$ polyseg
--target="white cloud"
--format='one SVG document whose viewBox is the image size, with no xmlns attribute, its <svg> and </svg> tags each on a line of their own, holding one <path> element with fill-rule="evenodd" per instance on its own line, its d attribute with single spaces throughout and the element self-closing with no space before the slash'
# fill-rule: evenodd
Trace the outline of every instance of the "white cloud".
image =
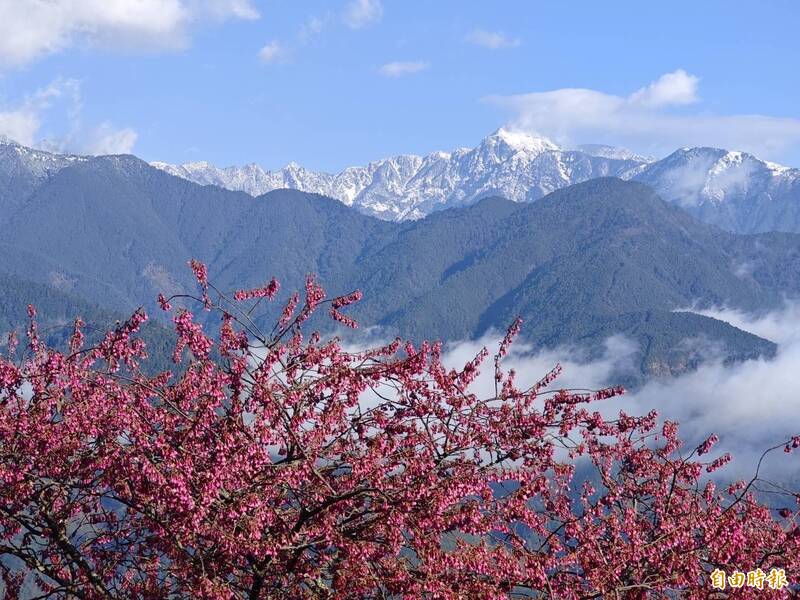
<svg viewBox="0 0 800 600">
<path fill-rule="evenodd" d="M 800 302 L 787 302 L 782 310 L 771 312 L 757 317 L 740 310 L 724 308 L 695 309 L 691 311 L 700 314 L 724 321 L 738 328 L 772 341 L 784 347 L 800 346 Z"/>
<path fill-rule="evenodd" d="M 206 11 L 212 16 L 219 20 L 224 20 L 230 18 L 235 18 L 245 20 L 255 20 L 260 18 L 260 14 L 253 4 L 251 0 L 206 0 Z M 202 11 L 202 3 L 200 8 Z"/>
<path fill-rule="evenodd" d="M 694 372 L 672 380 L 651 383 L 630 396 L 629 402 L 640 410 L 649 405 L 659 408 L 663 416 L 681 421 L 685 437 L 696 440 L 714 431 L 719 435 L 721 450 L 729 451 L 737 460 L 733 470 L 743 476 L 752 471 L 761 453 L 768 447 L 800 433 L 800 422 L 796 419 L 800 411 L 800 370 L 796 368 L 800 361 L 800 303 L 788 303 L 784 309 L 761 316 L 753 316 L 739 311 L 722 309 L 697 311 L 778 343 L 778 353 L 773 360 L 762 359 L 727 365 L 720 360 L 708 362 Z M 780 451 L 769 461 L 769 468 L 776 472 L 788 472 L 798 477 L 797 456 L 787 457 Z"/>
<path fill-rule="evenodd" d="M 258 55 L 261 61 L 266 64 L 280 62 L 284 62 L 288 57 L 293 56 L 303 46 L 308 44 L 316 37 L 320 35 L 325 28 L 329 25 L 332 18 L 330 12 L 322 16 L 312 15 L 307 18 L 300 26 L 293 38 L 286 43 L 277 40 L 273 40 L 261 48 Z"/>
<path fill-rule="evenodd" d="M 273 40 L 260 49 L 258 55 L 261 62 L 267 64 L 276 62 L 285 56 L 286 51 L 282 44 L 276 40 Z"/>
<path fill-rule="evenodd" d="M 343 19 L 346 25 L 354 29 L 359 29 L 371 25 L 380 21 L 383 15 L 383 8 L 380 0 L 351 0 L 345 8 Z"/>
<path fill-rule="evenodd" d="M 0 111 L 0 139 L 9 139 L 25 145 L 32 145 L 40 124 L 37 112 L 22 108 L 12 110 Z"/>
<path fill-rule="evenodd" d="M 699 78 L 689 74 L 681 68 L 673 72 L 665 74 L 655 81 L 633 93 L 629 98 L 631 103 L 651 107 L 690 104 L 698 101 L 697 92 Z"/>
<path fill-rule="evenodd" d="M 297 35 L 298 42 L 305 43 L 314 37 L 320 34 L 325 26 L 328 17 L 324 18 L 316 16 L 310 16 L 307 20 L 300 28 Z"/>
<path fill-rule="evenodd" d="M 595 408 L 610 417 L 623 410 L 630 414 L 642 415 L 655 408 L 661 418 L 680 422 L 681 436 L 689 451 L 712 432 L 720 436 L 719 452 L 730 451 L 735 461 L 720 474 L 729 478 L 746 477 L 752 474 L 761 453 L 769 447 L 800 433 L 800 423 L 796 417 L 800 412 L 800 336 L 800 303 L 788 303 L 783 310 L 756 317 L 739 311 L 721 309 L 702 311 L 705 315 L 727 321 L 733 325 L 776 342 L 779 347 L 777 355 L 773 360 L 761 359 L 726 365 L 711 346 L 699 370 L 669 379 L 653 380 L 637 390 L 598 404 Z M 635 368 L 638 348 L 627 338 L 616 336 L 608 339 L 601 358 L 587 360 L 585 351 L 579 348 L 536 349 L 521 343 L 515 344 L 504 365 L 517 371 L 517 384 L 524 387 L 537 381 L 558 362 L 563 366 L 563 374 L 552 387 L 596 389 L 615 384 L 614 375 Z M 458 368 L 475 356 L 485 344 L 493 355 L 502 333 L 493 332 L 476 341 L 454 343 L 446 347 L 443 359 L 448 367 Z M 777 451 L 767 462 L 767 475 L 777 479 L 798 478 L 797 456 Z M 480 395 L 493 394 L 493 368 L 488 361 L 470 390 Z"/>
<path fill-rule="evenodd" d="M 0 70 L 22 66 L 44 56 L 58 52 L 75 45 L 88 45 L 119 49 L 139 49 L 148 51 L 180 48 L 188 44 L 191 28 L 199 23 L 236 19 L 255 19 L 260 16 L 250 0 L 0 0 Z"/>
<path fill-rule="evenodd" d="M 521 46 L 521 39 L 510 37 L 501 31 L 489 31 L 480 29 L 476 29 L 469 33 L 465 38 L 467 42 L 490 49 L 495 49 Z"/>
<path fill-rule="evenodd" d="M 137 132 L 131 128 L 127 128 L 116 129 L 110 122 L 104 122 L 93 130 L 86 140 L 81 153 L 98 155 L 121 154 L 130 154 L 138 138 Z"/>
<path fill-rule="evenodd" d="M 800 144 L 800 119 L 759 115 L 716 115 L 691 106 L 698 105 L 698 78 L 681 70 L 677 70 L 626 96 L 614 95 L 591 89 L 571 88 L 506 96 L 489 96 L 486 101 L 510 113 L 509 127 L 549 137 L 568 145 L 578 143 L 605 143 L 632 148 L 645 153 L 662 154 L 683 146 L 713 146 L 746 151 L 774 160 L 780 160 L 786 151 Z"/>
<path fill-rule="evenodd" d="M 8 138 L 21 144 L 54 152 L 69 152 L 83 154 L 118 154 L 131 152 L 138 137 L 137 132 L 129 127 L 117 128 L 107 121 L 93 127 L 86 127 L 82 122 L 83 99 L 79 80 L 61 78 L 25 97 L 13 106 L 0 107 L 0 137 Z M 48 125 L 52 116 L 62 126 L 59 134 L 48 130 Z"/>
<path fill-rule="evenodd" d="M 779 344 L 777 355 L 772 359 L 756 359 L 726 365 L 714 345 L 696 346 L 705 360 L 697 370 L 677 377 L 652 380 L 638 389 L 618 397 L 598 402 L 593 408 L 607 417 L 615 417 L 621 409 L 632 415 L 643 415 L 654 409 L 658 411 L 660 420 L 678 421 L 686 455 L 713 432 L 721 438 L 710 458 L 729 451 L 735 460 L 718 473 L 721 478 L 729 480 L 751 477 L 763 451 L 800 433 L 800 368 L 800 301 L 789 302 L 780 310 L 756 316 L 741 311 L 718 308 L 696 312 L 728 323 Z M 598 389 L 619 383 L 619 374 L 635 372 L 641 359 L 637 344 L 625 336 L 612 336 L 606 340 L 600 356 L 581 347 L 562 347 L 544 350 L 519 340 L 511 346 L 511 351 L 503 362 L 504 369 L 515 369 L 517 386 L 524 389 L 538 381 L 558 363 L 563 367 L 562 375 L 547 389 Z M 489 331 L 481 339 L 448 343 L 443 350 L 442 359 L 447 368 L 459 368 L 475 357 L 485 345 L 490 355 L 469 391 L 483 398 L 494 395 L 493 356 L 504 333 Z M 762 472 L 767 479 L 800 484 L 799 453 L 787 455 L 779 449 L 767 459 Z M 393 337 L 379 328 L 369 328 L 344 335 L 346 351 L 355 352 L 389 343 Z M 363 400 L 368 405 L 373 399 L 368 393 Z"/>
<path fill-rule="evenodd" d="M 42 125 L 43 115 L 55 105 L 60 102 L 66 105 L 69 118 L 74 118 L 80 110 L 82 103 L 79 81 L 71 79 L 56 79 L 47 86 L 38 90 L 32 94 L 26 95 L 17 105 L 0 107 L 0 135 L 24 145 L 32 146 L 38 142 L 38 136 Z"/>
<path fill-rule="evenodd" d="M 385 76 L 394 78 L 421 72 L 429 68 L 429 63 L 421 61 L 395 61 L 383 65 L 378 69 L 380 74 Z"/>
</svg>

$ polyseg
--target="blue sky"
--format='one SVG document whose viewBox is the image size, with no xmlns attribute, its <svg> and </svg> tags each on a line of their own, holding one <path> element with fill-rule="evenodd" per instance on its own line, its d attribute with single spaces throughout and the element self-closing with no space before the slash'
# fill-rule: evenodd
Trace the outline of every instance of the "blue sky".
<svg viewBox="0 0 800 600">
<path fill-rule="evenodd" d="M 167 0 L 0 0 L 0 134 L 52 149 L 82 152 L 130 151 L 146 159 L 173 162 L 208 160 L 220 165 L 254 162 L 273 169 L 293 160 L 313 169 L 335 170 L 397 153 L 421 153 L 473 145 L 501 124 L 550 137 L 563 144 L 611 143 L 658 155 L 683 145 L 715 145 L 747 150 L 793 166 L 800 166 L 800 79 L 796 76 L 800 45 L 800 4 L 793 1 L 743 2 L 717 1 L 631 2 L 343 0 L 339 1 Z"/>
</svg>

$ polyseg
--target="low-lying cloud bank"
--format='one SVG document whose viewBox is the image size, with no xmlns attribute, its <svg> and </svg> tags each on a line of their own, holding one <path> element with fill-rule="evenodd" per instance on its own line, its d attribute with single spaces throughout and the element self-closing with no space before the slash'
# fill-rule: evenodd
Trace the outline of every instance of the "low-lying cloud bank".
<svg viewBox="0 0 800 600">
<path fill-rule="evenodd" d="M 622 410 L 632 414 L 644 414 L 655 407 L 661 418 L 679 421 L 681 434 L 688 450 L 714 432 L 719 436 L 718 451 L 731 453 L 735 459 L 720 475 L 729 478 L 748 477 L 754 473 L 759 458 L 764 450 L 800 433 L 800 303 L 791 303 L 780 311 L 757 317 L 733 310 L 722 309 L 698 311 L 775 342 L 780 346 L 773 360 L 761 359 L 726 365 L 718 356 L 710 355 L 698 370 L 678 377 L 650 382 L 634 392 L 606 401 L 602 411 L 610 415 Z M 534 383 L 557 363 L 563 365 L 563 374 L 554 385 L 558 388 L 597 388 L 614 384 L 613 374 L 629 369 L 637 350 L 634 343 L 622 337 L 613 337 L 606 341 L 604 353 L 599 360 L 586 361 L 583 351 L 571 348 L 539 350 L 521 343 L 516 344 L 504 364 L 517 371 L 517 380 L 521 385 Z M 800 456 L 778 450 L 769 456 L 761 469 L 770 479 L 800 482 Z M 448 366 L 457 367 L 473 357 L 485 345 L 492 350 L 502 335 L 495 332 L 479 340 L 452 344 L 446 347 L 445 361 Z M 474 388 L 475 393 L 492 394 L 493 388 L 491 368 L 485 367 Z"/>
</svg>

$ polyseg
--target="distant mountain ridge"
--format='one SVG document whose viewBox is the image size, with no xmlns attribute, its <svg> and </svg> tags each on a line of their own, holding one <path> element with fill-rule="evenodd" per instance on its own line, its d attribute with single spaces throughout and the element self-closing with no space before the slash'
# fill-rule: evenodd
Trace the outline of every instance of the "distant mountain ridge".
<svg viewBox="0 0 800 600">
<path fill-rule="evenodd" d="M 682 148 L 661 160 L 639 166 L 624 174 L 624 178 L 642 182 L 656 190 L 662 198 L 677 204 L 701 220 L 734 232 L 753 233 L 772 231 L 800 232 L 800 170 L 761 160 L 747 153 L 713 148 Z"/>
<path fill-rule="evenodd" d="M 351 167 L 337 174 L 310 171 L 293 162 L 279 171 L 269 172 L 254 164 L 221 169 L 205 162 L 177 165 L 155 162 L 155 167 L 192 182 L 241 191 L 256 196 L 277 189 L 292 189 L 329 196 L 368 215 L 391 221 L 414 220 L 445 208 L 471 205 L 483 197 L 497 195 L 518 202 L 534 201 L 552 191 L 597 177 L 610 176 L 639 181 L 652 187 L 661 197 L 682 207 L 699 219 L 737 233 L 754 233 L 770 231 L 800 232 L 800 169 L 785 167 L 742 152 L 711 148 L 682 148 L 659 161 L 624 149 L 595 144 L 583 145 L 571 150 L 561 148 L 549 140 L 501 129 L 486 138 L 473 149 L 463 148 L 448 152 L 436 152 L 427 156 L 401 155 L 373 162 L 364 167 Z M 55 154 L 0 140 L 0 197 L 6 210 L 14 210 L 16 200 L 30 194 L 34 187 L 67 166 L 86 161 L 92 157 Z"/>
<path fill-rule="evenodd" d="M 574 149 L 564 149 L 549 140 L 500 128 L 472 149 L 463 148 L 448 152 L 435 152 L 426 156 L 402 155 L 372 162 L 364 167 L 350 167 L 337 174 L 311 171 L 293 162 L 278 171 L 267 171 L 254 164 L 238 167 L 219 168 L 204 161 L 179 165 L 156 162 L 152 165 L 193 182 L 247 192 L 255 196 L 277 189 L 286 188 L 326 195 L 378 218 L 396 221 L 417 219 L 444 208 L 468 205 L 488 195 L 501 196 L 517 202 L 533 201 L 553 191 L 597 177 L 611 176 L 640 181 L 652 187 L 666 200 L 676 203 L 704 221 L 738 233 L 774 231 L 800 232 L 800 170 L 761 160 L 747 153 L 711 148 L 682 148 L 660 161 L 624 149 L 595 144 L 581 145 Z"/>
<path fill-rule="evenodd" d="M 0 264 L 8 275 L 56 290 L 120 315 L 143 302 L 156 319 L 163 318 L 155 302 L 156 294 L 189 292 L 195 288 L 185 263 L 191 256 L 206 262 L 220 290 L 259 286 L 275 274 L 283 283 L 281 297 L 302 286 L 306 273 L 316 273 L 332 295 L 363 289 L 365 299 L 350 311 L 363 325 L 408 338 L 469 339 L 506 326 L 518 313 L 526 320 L 525 337 L 538 347 L 572 345 L 597 351 L 611 335 L 623 334 L 637 342 L 636 371 L 643 376 L 679 373 L 698 364 L 708 346 L 728 361 L 773 355 L 776 345 L 713 318 L 674 311 L 691 306 L 726 306 L 754 312 L 777 308 L 786 296 L 800 296 L 800 235 L 773 233 L 750 236 L 731 234 L 702 223 L 677 207 L 664 202 L 646 185 L 613 178 L 597 178 L 556 191 L 530 204 L 490 196 L 466 207 L 440 210 L 423 219 L 397 223 L 373 218 L 328 197 L 283 188 L 258 197 L 213 186 L 202 186 L 159 170 L 132 156 L 108 156 L 76 161 L 39 180 L 28 196 L 14 199 L 15 209 L 0 205 L 4 236 L 0 243 Z M 260 325 L 270 324 L 277 306 L 267 305 L 267 312 L 255 318 Z"/>
<path fill-rule="evenodd" d="M 56 174 L 65 167 L 92 159 L 88 157 L 52 153 L 29 148 L 6 139 L 0 138 L 0 209 L 0 220 L 11 213 L 19 206 L 21 201 L 28 197 L 40 184 Z"/>
<path fill-rule="evenodd" d="M 460 148 L 450 152 L 435 152 L 426 156 L 402 155 L 372 162 L 364 167 L 350 167 L 337 174 L 309 171 L 294 162 L 275 172 L 265 170 L 255 164 L 221 169 L 204 162 L 190 163 L 178 166 L 155 162 L 153 166 L 197 183 L 246 192 L 255 196 L 277 189 L 287 188 L 329 196 L 372 216 L 395 221 L 418 219 L 443 208 L 469 205 L 487 195 L 497 195 L 516 201 L 531 201 L 571 184 L 602 176 L 617 176 L 642 163 L 633 157 L 611 157 L 593 153 L 564 149 L 547 139 L 514 132 L 502 128 L 487 137 L 474 149 Z"/>
</svg>

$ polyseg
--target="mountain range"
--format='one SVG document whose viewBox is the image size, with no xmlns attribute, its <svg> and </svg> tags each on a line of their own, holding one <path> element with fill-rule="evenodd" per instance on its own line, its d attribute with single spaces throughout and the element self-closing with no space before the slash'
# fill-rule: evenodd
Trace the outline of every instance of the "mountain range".
<svg viewBox="0 0 800 600">
<path fill-rule="evenodd" d="M 220 169 L 203 162 L 175 166 L 157 162 L 152 165 L 195 182 L 244 191 L 255 196 L 280 188 L 289 188 L 329 196 L 372 216 L 393 221 L 417 219 L 441 209 L 468 205 L 488 195 L 498 195 L 514 201 L 531 201 L 569 184 L 603 176 L 617 176 L 642 163 L 633 156 L 611 157 L 606 153 L 593 154 L 577 150 L 563 150 L 549 140 L 500 129 L 472 149 L 460 148 L 450 152 L 435 152 L 426 156 L 402 155 L 370 163 L 365 167 L 352 167 L 335 174 L 307 170 L 293 162 L 276 172 L 266 171 L 256 164 Z"/>
<path fill-rule="evenodd" d="M 800 295 L 800 235 L 790 233 L 734 234 L 702 222 L 640 182 L 602 176 L 559 189 L 532 202 L 518 202 L 497 196 L 486 196 L 468 205 L 436 211 L 424 218 L 394 222 L 367 215 L 326 196 L 282 188 L 257 197 L 211 185 L 200 185 L 170 174 L 132 156 L 62 157 L 7 144 L 0 154 L 0 181 L 13 183 L 0 197 L 0 225 L 5 233 L 0 244 L 0 306 L 21 304 L 20 285 L 34 303 L 45 297 L 56 303 L 75 300 L 54 317 L 62 323 L 71 309 L 82 311 L 94 306 L 108 315 L 120 315 L 143 303 L 157 319 L 156 294 L 191 291 L 195 288 L 185 262 L 192 257 L 205 261 L 215 282 L 224 290 L 261 285 L 275 274 L 284 285 L 277 305 L 302 284 L 307 273 L 316 273 L 332 295 L 361 288 L 365 297 L 351 312 L 365 327 L 379 327 L 379 335 L 460 340 L 503 329 L 517 314 L 526 319 L 525 336 L 538 347 L 575 346 L 597 354 L 610 336 L 621 334 L 636 342 L 630 379 L 679 373 L 696 366 L 709 352 L 728 361 L 774 355 L 775 344 L 715 319 L 680 310 L 692 306 L 724 306 L 759 312 L 779 307 L 787 296 Z M 277 307 L 256 316 L 262 326 L 272 321 Z M 636 162 L 628 158 L 607 161 Z"/>
<path fill-rule="evenodd" d="M 278 171 L 268 171 L 255 164 L 238 167 L 218 168 L 206 162 L 194 162 L 176 166 L 154 161 L 153 166 L 202 185 L 213 185 L 257 196 L 276 189 L 288 188 L 329 196 L 372 216 L 395 221 L 418 219 L 441 209 L 469 205 L 486 196 L 496 195 L 518 202 L 534 201 L 555 190 L 597 177 L 612 176 L 646 183 L 667 200 L 676 203 L 702 220 L 737 233 L 776 231 L 800 232 L 800 170 L 761 160 L 747 153 L 710 148 L 681 148 L 660 161 L 622 149 L 599 145 L 585 145 L 572 149 L 562 148 L 549 140 L 501 128 L 481 141 L 474 149 L 462 148 L 449 152 L 435 152 L 426 156 L 400 155 L 372 162 L 363 167 L 350 167 L 336 174 L 308 170 L 293 162 Z"/>
</svg>

